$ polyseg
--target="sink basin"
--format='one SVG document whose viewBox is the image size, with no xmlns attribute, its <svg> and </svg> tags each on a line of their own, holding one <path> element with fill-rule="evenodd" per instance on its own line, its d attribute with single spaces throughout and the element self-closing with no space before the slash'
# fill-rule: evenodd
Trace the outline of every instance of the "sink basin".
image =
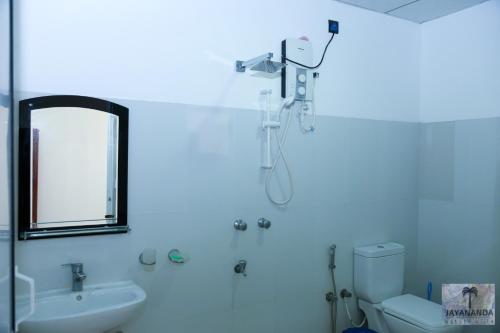
<svg viewBox="0 0 500 333">
<path fill-rule="evenodd" d="M 118 326 L 123 323 L 145 302 L 146 293 L 132 281 L 116 283 L 88 286 L 81 292 L 73 292 L 66 290 L 55 290 L 37 294 L 35 304 L 35 313 L 20 325 L 20 333 L 100 333 Z"/>
</svg>

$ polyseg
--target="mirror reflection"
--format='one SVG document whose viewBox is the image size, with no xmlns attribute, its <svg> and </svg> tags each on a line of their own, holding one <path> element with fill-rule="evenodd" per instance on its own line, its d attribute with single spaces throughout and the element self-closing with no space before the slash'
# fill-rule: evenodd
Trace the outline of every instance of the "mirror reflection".
<svg viewBox="0 0 500 333">
<path fill-rule="evenodd" d="M 77 107 L 53 107 L 33 110 L 31 114 L 31 228 L 109 224 L 117 223 L 118 159 L 118 138 L 119 116 L 97 110 Z"/>
</svg>

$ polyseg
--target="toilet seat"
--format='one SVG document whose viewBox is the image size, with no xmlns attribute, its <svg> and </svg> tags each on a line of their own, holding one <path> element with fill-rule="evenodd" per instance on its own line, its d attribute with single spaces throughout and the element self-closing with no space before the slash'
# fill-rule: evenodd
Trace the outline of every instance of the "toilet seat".
<svg viewBox="0 0 500 333">
<path fill-rule="evenodd" d="M 388 299 L 382 302 L 382 310 L 386 313 L 392 316 L 400 319 L 418 327 L 426 331 L 435 332 L 447 332 L 454 327 L 446 324 L 443 318 L 443 312 L 441 305 L 410 294 L 406 294 Z"/>
</svg>

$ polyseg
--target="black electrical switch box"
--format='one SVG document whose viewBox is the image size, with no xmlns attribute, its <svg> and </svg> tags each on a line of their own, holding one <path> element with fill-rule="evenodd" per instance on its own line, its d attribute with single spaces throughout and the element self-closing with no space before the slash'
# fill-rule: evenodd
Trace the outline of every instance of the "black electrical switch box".
<svg viewBox="0 0 500 333">
<path fill-rule="evenodd" d="M 334 34 L 338 34 L 339 32 L 339 25 L 338 21 L 330 20 L 328 21 L 329 27 L 329 32 Z"/>
</svg>

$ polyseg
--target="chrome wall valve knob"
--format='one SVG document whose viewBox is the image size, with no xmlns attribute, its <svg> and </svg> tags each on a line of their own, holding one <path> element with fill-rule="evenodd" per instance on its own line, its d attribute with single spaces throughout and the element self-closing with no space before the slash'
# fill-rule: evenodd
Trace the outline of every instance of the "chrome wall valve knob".
<svg viewBox="0 0 500 333">
<path fill-rule="evenodd" d="M 269 229 L 271 226 L 271 221 L 270 221 L 265 218 L 259 218 L 258 221 L 258 226 L 261 228 L 265 229 Z"/>
<path fill-rule="evenodd" d="M 234 221 L 234 228 L 237 230 L 241 231 L 245 231 L 247 228 L 247 223 L 240 219 Z"/>
</svg>

